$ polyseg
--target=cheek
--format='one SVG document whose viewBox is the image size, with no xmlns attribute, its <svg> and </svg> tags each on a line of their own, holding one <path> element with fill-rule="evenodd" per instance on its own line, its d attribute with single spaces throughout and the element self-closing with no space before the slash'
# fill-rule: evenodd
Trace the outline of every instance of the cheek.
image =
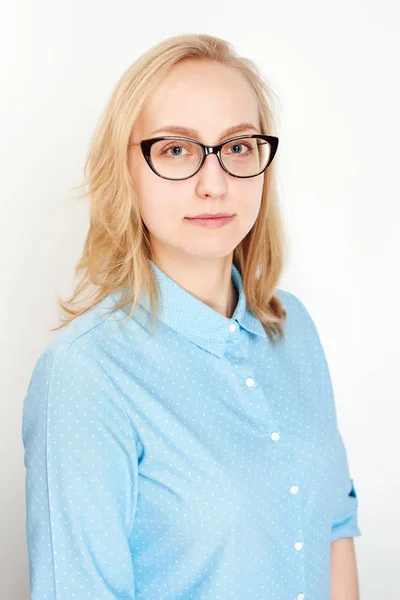
<svg viewBox="0 0 400 600">
<path fill-rule="evenodd" d="M 263 175 L 249 180 L 250 188 L 249 192 L 254 201 L 253 204 L 259 207 L 261 203 L 262 194 L 265 180 Z"/>
<path fill-rule="evenodd" d="M 173 233 L 179 227 L 188 211 L 187 204 L 187 199 L 189 196 L 189 192 L 182 193 L 177 186 L 172 187 L 165 181 L 158 177 L 159 181 L 150 180 L 147 175 L 147 182 L 143 180 L 138 190 L 139 197 L 138 200 L 140 212 L 143 220 L 149 230 L 160 238 L 169 232 Z"/>
<path fill-rule="evenodd" d="M 258 216 L 261 204 L 264 181 L 264 178 L 255 178 L 252 180 L 243 181 L 244 184 L 241 190 L 238 191 L 237 211 L 239 214 L 241 223 L 244 229 L 250 230 Z"/>
<path fill-rule="evenodd" d="M 137 196 L 138 207 L 144 222 L 150 231 L 156 229 L 163 223 L 167 224 L 172 218 L 175 212 L 172 204 L 175 194 L 166 181 L 154 174 L 142 160 L 132 161 L 130 167 L 131 177 Z"/>
</svg>

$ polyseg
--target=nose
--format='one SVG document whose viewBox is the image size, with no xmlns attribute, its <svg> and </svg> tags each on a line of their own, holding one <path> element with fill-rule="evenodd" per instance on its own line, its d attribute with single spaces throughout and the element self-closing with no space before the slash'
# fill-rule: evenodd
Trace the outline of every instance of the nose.
<svg viewBox="0 0 400 600">
<path fill-rule="evenodd" d="M 225 172 L 216 153 L 214 152 L 212 147 L 206 147 L 206 152 L 204 160 L 202 167 L 200 171 L 205 169 L 209 170 L 211 168 L 211 171 L 221 171 Z M 211 167 L 210 166 L 211 163 Z"/>
<path fill-rule="evenodd" d="M 202 166 L 200 170 L 197 174 L 197 189 L 199 196 L 220 198 L 227 194 L 227 180 L 225 176 L 229 174 L 225 172 L 220 163 L 217 155 L 211 156 L 207 152 Z"/>
</svg>

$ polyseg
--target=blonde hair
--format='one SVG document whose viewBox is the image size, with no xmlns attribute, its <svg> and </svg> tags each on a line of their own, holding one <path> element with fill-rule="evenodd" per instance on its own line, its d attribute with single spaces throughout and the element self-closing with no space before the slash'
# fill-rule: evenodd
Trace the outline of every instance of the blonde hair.
<svg viewBox="0 0 400 600">
<path fill-rule="evenodd" d="M 149 294 L 153 326 L 156 319 L 160 299 L 156 279 L 149 261 L 151 253 L 148 231 L 140 215 L 137 196 L 128 167 L 128 146 L 133 127 L 146 100 L 174 65 L 186 59 L 217 61 L 222 64 L 238 69 L 247 79 L 257 96 L 261 133 L 275 135 L 276 121 L 273 102 L 274 92 L 253 61 L 237 55 L 230 43 L 220 38 L 204 34 L 184 34 L 168 38 L 149 49 L 132 64 L 117 82 L 91 141 L 84 171 L 87 182 L 73 189 L 89 188 L 79 198 L 90 197 L 90 224 L 81 256 L 75 267 L 75 275 L 83 273 L 69 300 L 64 301 L 57 295 L 58 304 L 65 313 L 60 325 L 50 331 L 55 331 L 63 327 L 114 292 L 122 290 L 121 300 L 113 306 L 111 312 L 132 303 L 128 318 L 132 316 L 142 292 Z M 233 251 L 233 261 L 242 276 L 245 294 L 249 309 L 261 322 L 272 343 L 277 332 L 284 339 L 283 322 L 287 315 L 279 299 L 274 293 L 283 268 L 283 254 L 284 234 L 278 204 L 275 158 L 264 173 L 264 184 L 260 209 L 253 227 Z M 89 289 L 90 293 L 79 308 L 78 296 Z"/>
</svg>

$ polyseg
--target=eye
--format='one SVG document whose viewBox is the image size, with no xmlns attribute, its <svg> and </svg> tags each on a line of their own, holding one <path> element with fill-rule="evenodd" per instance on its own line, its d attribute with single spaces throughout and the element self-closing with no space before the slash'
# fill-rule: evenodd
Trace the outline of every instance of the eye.
<svg viewBox="0 0 400 600">
<path fill-rule="evenodd" d="M 161 141 L 154 144 L 152 148 L 152 156 L 155 157 L 171 159 L 177 159 L 191 156 L 199 153 L 199 147 L 191 142 L 176 140 L 170 140 L 169 142 Z"/>
<path fill-rule="evenodd" d="M 176 156 L 181 156 L 182 154 L 183 147 L 176 144 L 174 144 L 164 149 L 162 153 L 165 154 L 170 150 L 175 150 L 177 149 L 181 151 L 179 152 L 173 152 L 172 154 Z"/>
<path fill-rule="evenodd" d="M 226 153 L 235 155 L 240 156 L 246 155 L 247 156 L 255 150 L 257 145 L 256 141 L 253 141 L 250 139 L 240 141 L 236 141 L 226 144 L 223 148 L 223 152 Z"/>
<path fill-rule="evenodd" d="M 232 149 L 242 147 L 249 148 L 249 145 L 242 143 L 237 143 L 232 146 Z M 235 153 L 239 153 L 237 152 L 232 152 Z"/>
</svg>

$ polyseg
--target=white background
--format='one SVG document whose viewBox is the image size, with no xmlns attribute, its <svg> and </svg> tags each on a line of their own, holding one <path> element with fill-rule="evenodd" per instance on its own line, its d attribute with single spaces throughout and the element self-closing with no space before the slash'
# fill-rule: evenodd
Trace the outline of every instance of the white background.
<svg viewBox="0 0 400 600">
<path fill-rule="evenodd" d="M 21 430 L 22 403 L 31 372 L 41 351 L 54 335 L 48 330 L 58 324 L 56 293 L 65 297 L 73 289 L 73 269 L 79 257 L 88 227 L 88 200 L 74 201 L 72 188 L 81 183 L 89 139 L 117 79 L 142 52 L 164 38 L 181 33 L 210 33 L 231 41 L 238 52 L 256 61 L 280 97 L 279 116 L 279 179 L 290 254 L 280 287 L 293 292 L 303 301 L 317 325 L 328 360 L 335 393 L 338 416 L 359 501 L 359 523 L 362 535 L 355 539 L 362 600 L 398 600 L 400 579 L 399 572 L 400 532 L 399 499 L 400 430 L 399 353 L 400 162 L 399 5 L 393 1 L 247 1 L 147 2 L 70 0 L 66 2 L 15 0 L 1 6 L 0 24 L 1 95 L 0 102 L 1 217 L 0 221 L 1 291 L 1 479 L 1 523 L 0 598 L 21 600 L 29 598 L 28 562 L 25 535 L 25 476 Z"/>
</svg>

